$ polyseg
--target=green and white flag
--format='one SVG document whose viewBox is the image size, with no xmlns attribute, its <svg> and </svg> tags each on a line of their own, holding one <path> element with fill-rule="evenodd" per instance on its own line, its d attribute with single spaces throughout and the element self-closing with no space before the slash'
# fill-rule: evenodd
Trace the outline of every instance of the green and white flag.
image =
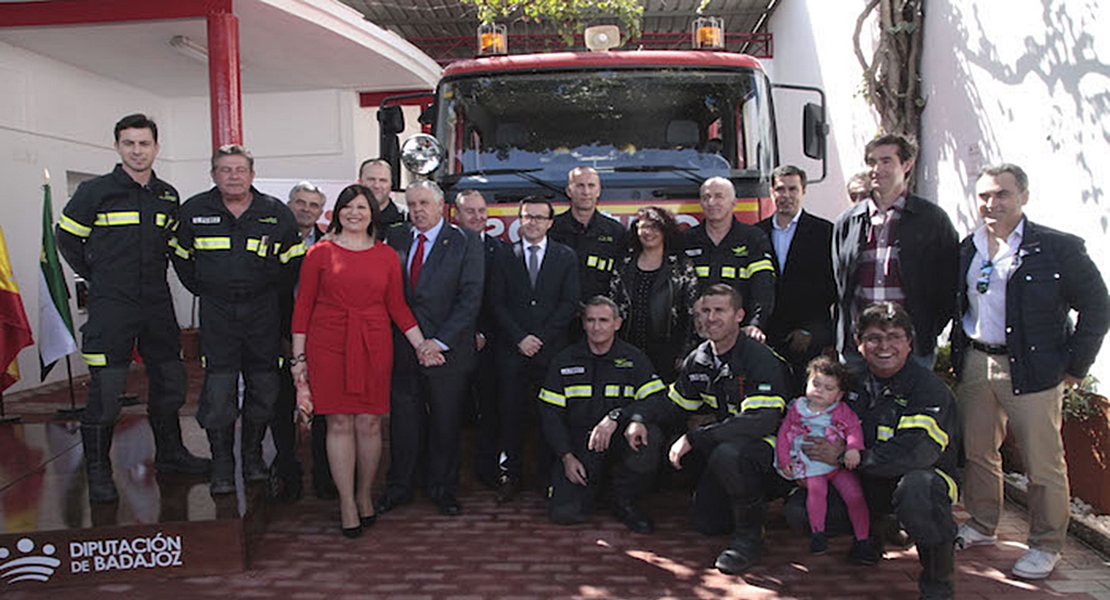
<svg viewBox="0 0 1110 600">
<path fill-rule="evenodd" d="M 38 348 L 40 356 L 40 381 L 44 379 L 58 360 L 76 351 L 77 347 L 73 331 L 73 323 L 69 303 L 69 294 L 57 250 L 54 233 L 50 185 L 44 184 L 42 251 L 40 255 Z"/>
</svg>

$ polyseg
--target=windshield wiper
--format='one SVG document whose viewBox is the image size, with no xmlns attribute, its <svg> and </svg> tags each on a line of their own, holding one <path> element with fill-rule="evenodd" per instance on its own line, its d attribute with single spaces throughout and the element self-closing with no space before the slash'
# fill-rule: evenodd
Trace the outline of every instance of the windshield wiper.
<svg viewBox="0 0 1110 600">
<path fill-rule="evenodd" d="M 499 169 L 491 169 L 477 170 L 448 175 L 444 179 L 448 185 L 453 185 L 464 177 L 483 176 L 514 175 L 559 194 L 565 193 L 563 189 L 530 174 L 543 169 L 537 168 L 520 169 L 514 168 L 501 168 Z"/>
<path fill-rule="evenodd" d="M 689 168 L 661 165 L 644 165 L 642 166 L 625 166 L 613 167 L 611 171 L 618 172 L 669 172 L 680 173 L 687 179 L 692 182 L 700 185 L 705 179 L 700 177 L 697 170 Z"/>
</svg>

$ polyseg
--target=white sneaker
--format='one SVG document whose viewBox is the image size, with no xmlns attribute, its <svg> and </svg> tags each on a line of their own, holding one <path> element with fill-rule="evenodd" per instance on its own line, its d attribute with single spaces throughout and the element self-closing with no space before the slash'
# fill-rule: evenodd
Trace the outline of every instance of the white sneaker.
<svg viewBox="0 0 1110 600">
<path fill-rule="evenodd" d="M 955 542 L 957 550 L 962 550 L 973 546 L 988 545 L 994 545 L 997 541 L 997 535 L 988 535 L 981 533 L 965 522 L 959 526 Z"/>
<path fill-rule="evenodd" d="M 1030 549 L 1016 562 L 1012 570 L 1012 574 L 1018 578 L 1030 580 L 1037 580 L 1046 578 L 1051 574 L 1060 558 L 1060 554 L 1046 552 L 1034 549 Z"/>
</svg>

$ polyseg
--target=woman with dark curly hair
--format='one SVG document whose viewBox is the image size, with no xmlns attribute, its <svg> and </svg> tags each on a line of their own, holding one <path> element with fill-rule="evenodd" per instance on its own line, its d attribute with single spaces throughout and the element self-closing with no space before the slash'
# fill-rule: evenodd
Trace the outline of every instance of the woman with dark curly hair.
<svg viewBox="0 0 1110 600">
<path fill-rule="evenodd" d="M 681 252 L 679 229 L 674 215 L 667 209 L 652 206 L 639 209 L 630 227 L 631 255 L 616 269 L 611 286 L 612 296 L 621 308 L 625 320 L 620 332 L 622 339 L 642 349 L 652 361 L 658 375 L 666 382 L 673 382 L 678 364 L 689 348 L 692 337 L 690 309 L 696 297 L 696 278 L 693 265 Z"/>
</svg>

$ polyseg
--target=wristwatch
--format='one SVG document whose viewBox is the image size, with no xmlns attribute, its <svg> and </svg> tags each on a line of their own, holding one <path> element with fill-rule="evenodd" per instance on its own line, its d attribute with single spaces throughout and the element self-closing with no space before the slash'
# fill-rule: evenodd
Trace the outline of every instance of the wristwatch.
<svg viewBox="0 0 1110 600">
<path fill-rule="evenodd" d="M 622 414 L 622 409 L 618 407 L 611 410 L 608 414 L 608 418 L 614 421 L 619 421 Z"/>
</svg>

